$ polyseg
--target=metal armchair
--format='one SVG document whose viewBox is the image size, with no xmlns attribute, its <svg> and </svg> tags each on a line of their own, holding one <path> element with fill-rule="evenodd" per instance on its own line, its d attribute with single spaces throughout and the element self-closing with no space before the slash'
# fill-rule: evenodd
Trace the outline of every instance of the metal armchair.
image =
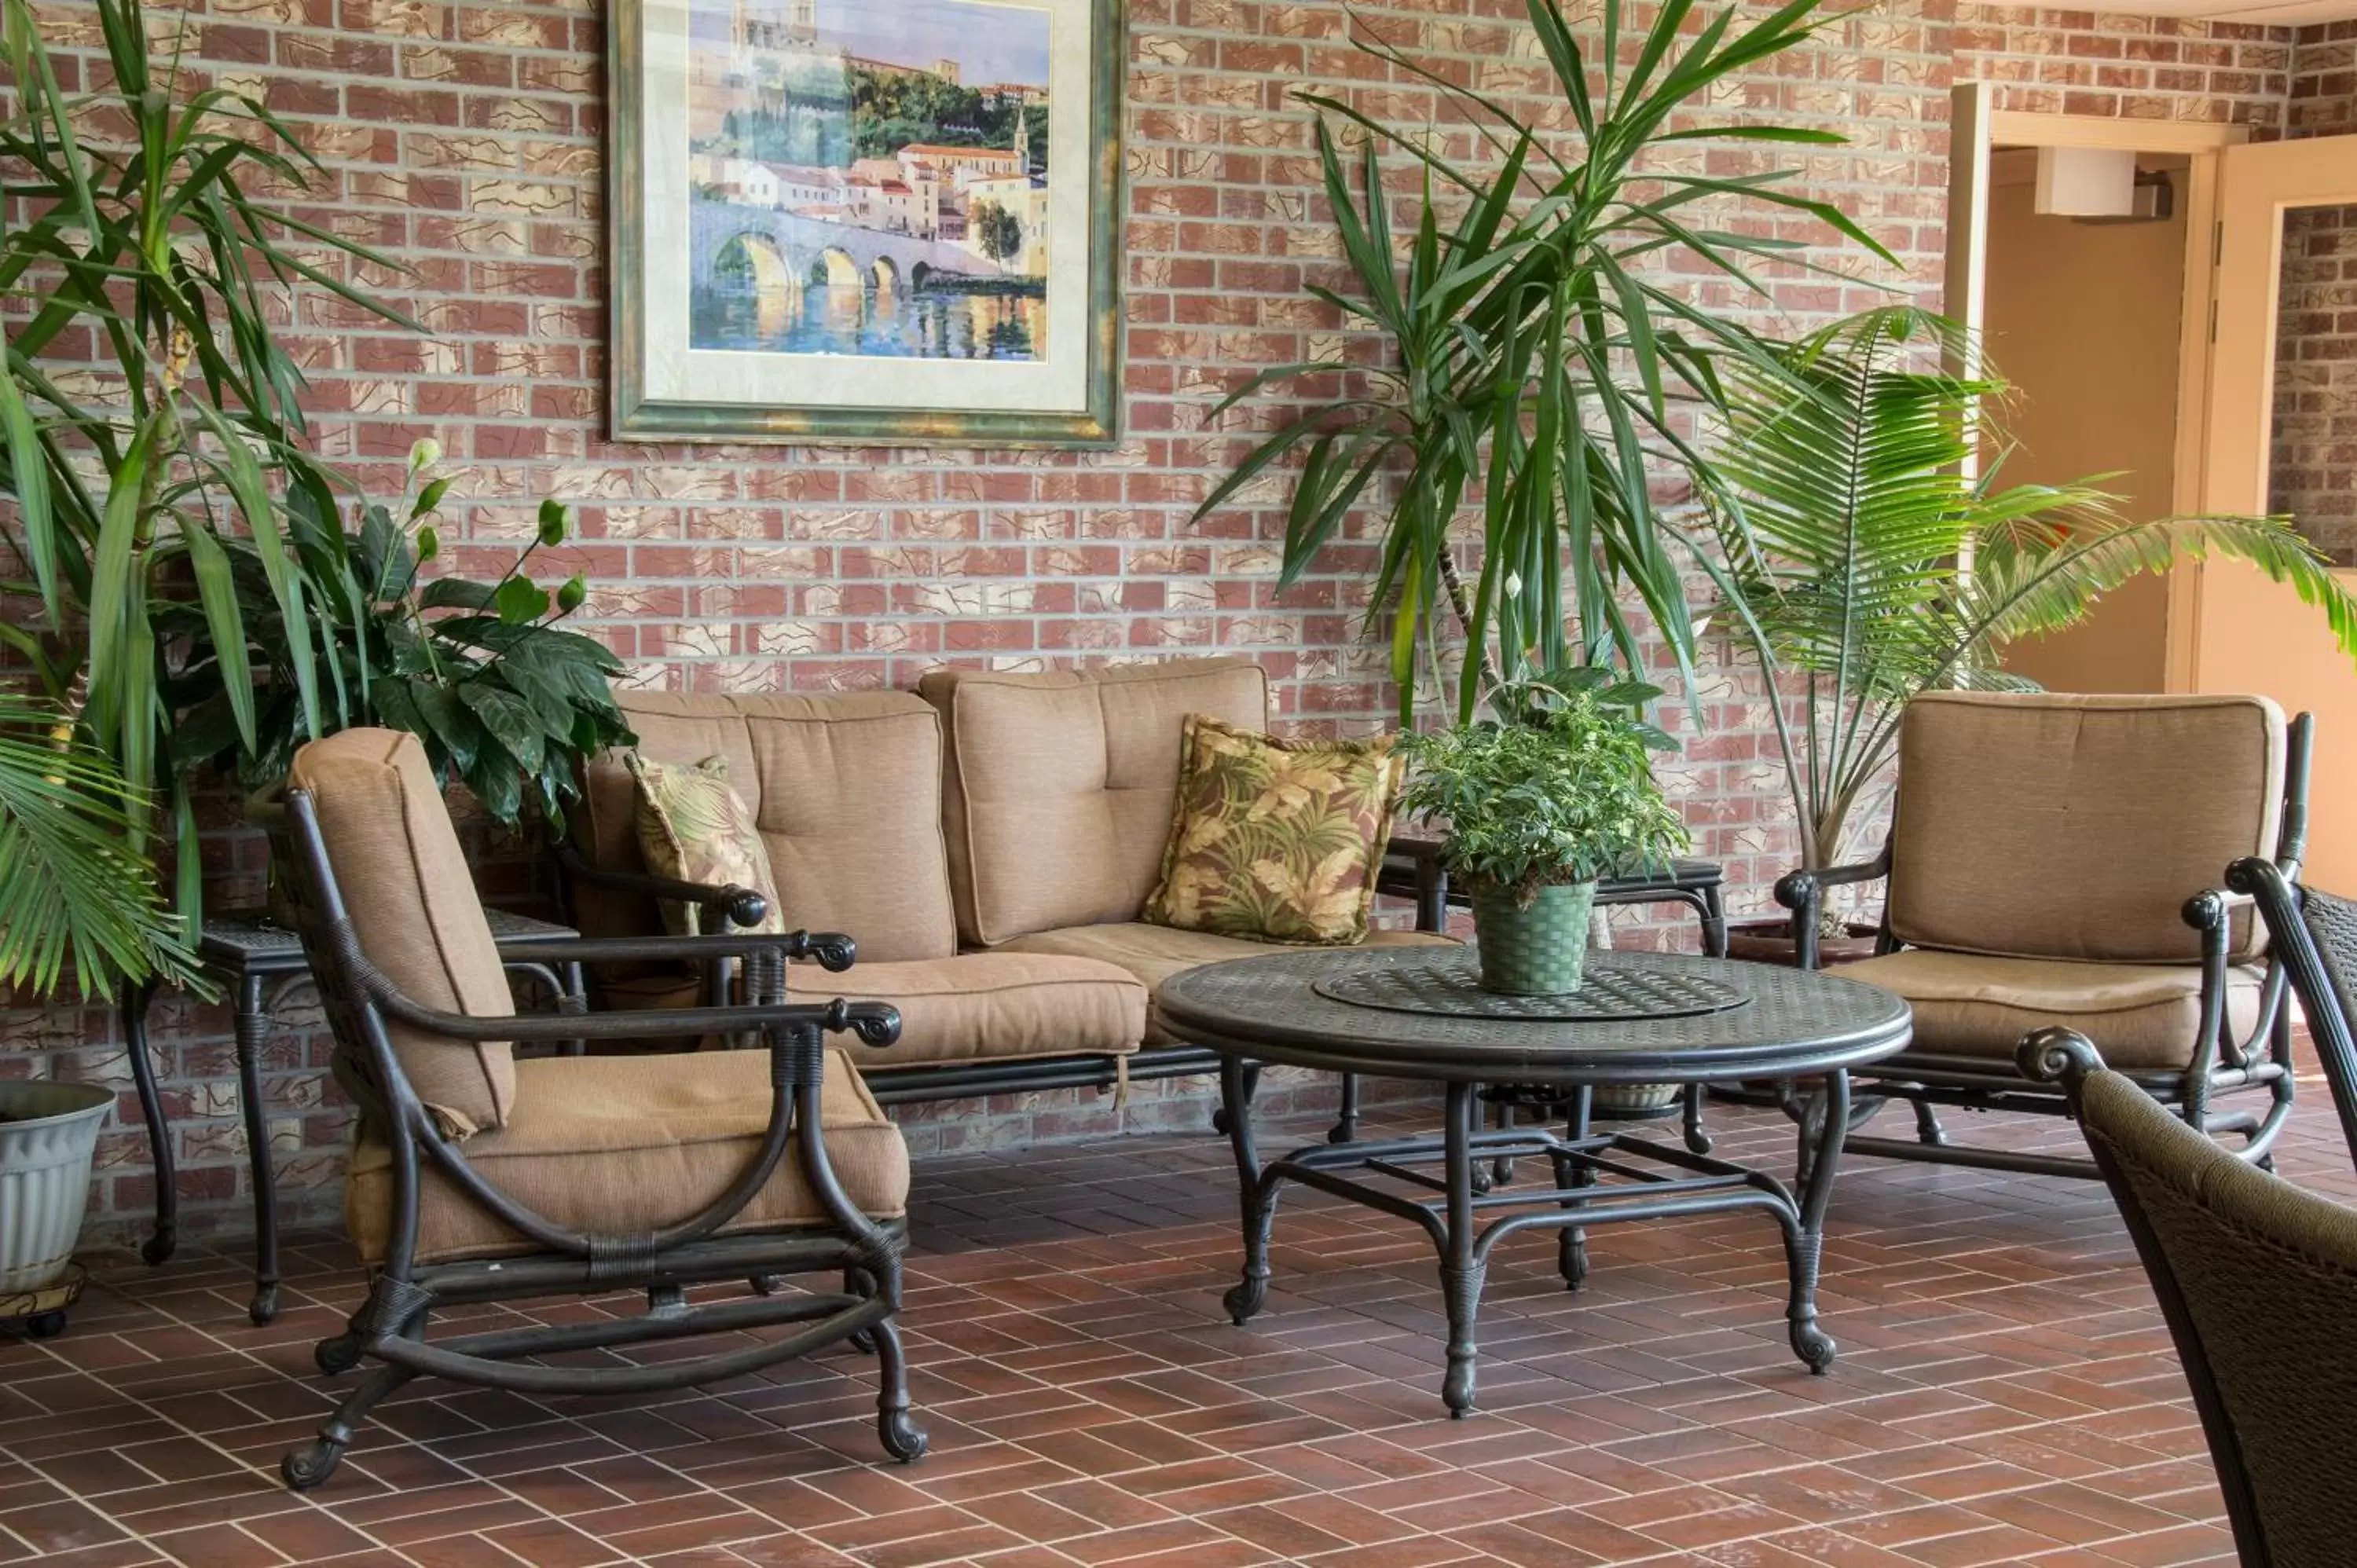
<svg viewBox="0 0 2357 1568">
<path fill-rule="evenodd" d="M 2306 1035 L 2331 1090 L 2344 1139 L 2353 1157 L 2357 1155 L 2357 994 L 2350 984 L 2357 971 L 2357 902 L 2293 882 L 2275 863 L 2250 856 L 2228 868 L 2227 888 L 2254 901 L 2268 932 L 2271 949 L 2303 1015 Z"/>
<path fill-rule="evenodd" d="M 839 999 L 804 1006 L 785 1002 L 786 961 L 807 956 L 840 971 L 856 956 L 845 937 L 794 935 L 565 940 L 510 947 L 510 966 L 726 957 L 743 967 L 741 1004 L 598 1015 L 572 1004 L 554 1014 L 519 1016 L 440 795 L 414 736 L 356 729 L 306 746 L 293 768 L 289 824 L 302 865 L 297 917 L 335 1036 L 334 1074 L 361 1110 L 361 1133 L 345 1186 L 346 1225 L 371 1273 L 368 1295 L 343 1334 L 319 1344 L 315 1359 L 330 1376 L 375 1362 L 311 1442 L 286 1455 L 281 1473 L 297 1491 L 325 1481 L 374 1406 L 420 1374 L 525 1392 L 631 1394 L 717 1382 L 849 1338 L 879 1359 L 878 1430 L 886 1450 L 911 1462 L 927 1445 L 911 1415 L 898 1327 L 908 1174 L 906 1148 L 828 1033 L 888 1046 L 900 1026 L 892 1007 Z M 643 1291 L 647 1312 L 428 1338 L 433 1313 L 462 1304 Z M 782 1326 L 791 1332 L 689 1359 L 542 1365 L 523 1359 Z M 716 1036 L 755 1047 L 700 1053 L 687 1069 L 666 1058 L 567 1054 L 575 1042 Z M 783 1294 L 782 1276 L 825 1272 L 842 1287 Z M 747 1294 L 689 1302 L 690 1289 L 725 1281 L 750 1284 Z M 556 1046 L 560 1055 L 521 1059 L 516 1046 Z"/>
<path fill-rule="evenodd" d="M 2097 1169 L 2112 1189 L 2174 1339 L 2212 1456 L 2240 1560 L 2245 1568 L 2337 1568 L 2350 1562 L 2357 1527 L 2357 1467 L 2349 1463 L 2347 1437 L 2357 1413 L 2357 1213 L 2252 1167 L 2161 1107 L 2134 1080 L 2105 1069 L 2087 1037 L 2060 1028 L 2034 1035 L 2018 1047 L 2024 1077 L 2059 1086 L 2082 1124 Z"/>
<path fill-rule="evenodd" d="M 2024 1035 L 2044 1027 L 2072 1027 L 2094 1040 L 2108 1062 L 2197 1131 L 2241 1138 L 2240 1156 L 2263 1163 L 2294 1101 L 2285 978 L 2249 906 L 2215 886 L 2230 862 L 2265 856 L 2287 883 L 2296 881 L 2304 842 L 2310 724 L 2258 697 L 2030 695 L 1943 692 L 1916 697 L 1902 721 L 1897 801 L 1889 841 L 1871 864 L 1790 874 L 1776 886 L 1804 966 L 1814 967 L 1826 890 L 1877 880 L 1887 884 L 1877 955 L 1842 972 L 1906 996 L 1916 1013 L 1910 1048 L 1858 1073 L 1854 1127 L 1894 1099 L 1910 1103 L 1917 1122 L 1912 1140 L 1853 1133 L 1845 1146 L 1853 1153 L 2091 1178 L 2099 1173 L 2086 1159 L 1950 1143 L 1939 1110 L 2068 1114 L 2061 1090 L 2020 1074 L 2013 1052 Z M 2219 1109 L 2222 1095 L 2265 1093 L 2264 1107 Z"/>
</svg>

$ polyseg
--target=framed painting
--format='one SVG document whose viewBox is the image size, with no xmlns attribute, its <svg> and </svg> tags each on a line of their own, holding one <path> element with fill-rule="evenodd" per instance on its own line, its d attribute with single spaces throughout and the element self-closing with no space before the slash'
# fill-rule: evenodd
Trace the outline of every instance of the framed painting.
<svg viewBox="0 0 2357 1568">
<path fill-rule="evenodd" d="M 1125 49 L 1121 0 L 617 0 L 610 12 L 610 424 L 616 440 L 1101 446 L 1116 438 L 1121 96 Z"/>
</svg>

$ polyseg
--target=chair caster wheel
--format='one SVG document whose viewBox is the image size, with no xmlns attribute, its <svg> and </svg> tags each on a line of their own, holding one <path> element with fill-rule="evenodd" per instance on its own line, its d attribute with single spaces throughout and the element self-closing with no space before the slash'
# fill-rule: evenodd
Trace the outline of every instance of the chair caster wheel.
<svg viewBox="0 0 2357 1568">
<path fill-rule="evenodd" d="M 362 1358 L 362 1349 L 359 1337 L 347 1333 L 319 1342 L 314 1348 L 315 1366 L 325 1375 L 337 1376 L 356 1367 Z"/>
<path fill-rule="evenodd" d="M 748 1283 L 751 1290 L 757 1294 L 763 1296 L 775 1295 L 782 1287 L 783 1276 L 773 1274 L 764 1274 L 750 1277 Z"/>
<path fill-rule="evenodd" d="M 266 1326 L 274 1321 L 281 1309 L 280 1288 L 275 1283 L 257 1289 L 249 1305 L 248 1311 L 249 1321 L 255 1326 Z"/>
<path fill-rule="evenodd" d="M 927 1433 L 916 1425 L 906 1411 L 881 1412 L 878 1422 L 879 1439 L 888 1453 L 902 1464 L 912 1464 L 923 1456 L 930 1447 Z"/>
<path fill-rule="evenodd" d="M 36 1339 L 47 1339 L 53 1338 L 63 1333 L 68 1325 L 67 1314 L 60 1309 L 36 1315 L 25 1320 L 25 1331 L 29 1337 Z"/>
<path fill-rule="evenodd" d="M 344 1444 L 320 1439 L 289 1452 L 282 1460 L 281 1474 L 287 1486 L 296 1492 L 307 1491 L 322 1484 L 331 1477 L 339 1463 Z"/>
<path fill-rule="evenodd" d="M 847 1336 L 847 1342 L 855 1350 L 866 1355 L 876 1355 L 878 1343 L 871 1330 L 860 1329 Z"/>
<path fill-rule="evenodd" d="M 159 1266 L 172 1257 L 177 1248 L 177 1236 L 175 1230 L 159 1228 L 141 1248 L 140 1254 L 144 1262 L 150 1266 Z"/>
</svg>

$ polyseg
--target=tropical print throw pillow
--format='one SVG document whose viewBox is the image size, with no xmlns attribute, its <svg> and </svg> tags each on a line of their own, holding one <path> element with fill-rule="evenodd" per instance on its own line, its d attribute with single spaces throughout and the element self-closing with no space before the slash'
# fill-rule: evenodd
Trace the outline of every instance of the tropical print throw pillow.
<svg viewBox="0 0 2357 1568">
<path fill-rule="evenodd" d="M 625 759 L 637 786 L 635 832 L 647 866 L 653 874 L 715 886 L 734 886 L 761 893 L 768 906 L 763 920 L 749 929 L 781 933 L 787 929 L 763 844 L 748 808 L 728 780 L 726 757 L 716 755 L 694 764 L 665 763 L 631 754 Z M 661 901 L 665 928 L 674 935 L 702 935 L 702 908 L 681 900 Z"/>
<path fill-rule="evenodd" d="M 1158 886 L 1146 903 L 1143 919 L 1172 928 L 1302 945 L 1350 945 L 1362 940 L 1405 765 L 1392 736 L 1353 742 L 1286 741 L 1232 727 L 1199 713 L 1185 719 L 1177 805 Z"/>
</svg>

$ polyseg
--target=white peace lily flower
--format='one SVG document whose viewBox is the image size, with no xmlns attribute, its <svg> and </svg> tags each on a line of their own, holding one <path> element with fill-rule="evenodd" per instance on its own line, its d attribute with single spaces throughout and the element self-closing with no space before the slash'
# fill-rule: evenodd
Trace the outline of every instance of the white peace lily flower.
<svg viewBox="0 0 2357 1568">
<path fill-rule="evenodd" d="M 1519 597 L 1523 589 L 1523 581 L 1518 573 L 1510 571 L 1504 581 L 1503 586 L 1505 595 L 1510 598 Z"/>
<path fill-rule="evenodd" d="M 409 456 L 409 467 L 412 473 L 420 472 L 439 463 L 444 453 L 437 441 L 429 437 L 420 439 L 414 444 Z"/>
</svg>

